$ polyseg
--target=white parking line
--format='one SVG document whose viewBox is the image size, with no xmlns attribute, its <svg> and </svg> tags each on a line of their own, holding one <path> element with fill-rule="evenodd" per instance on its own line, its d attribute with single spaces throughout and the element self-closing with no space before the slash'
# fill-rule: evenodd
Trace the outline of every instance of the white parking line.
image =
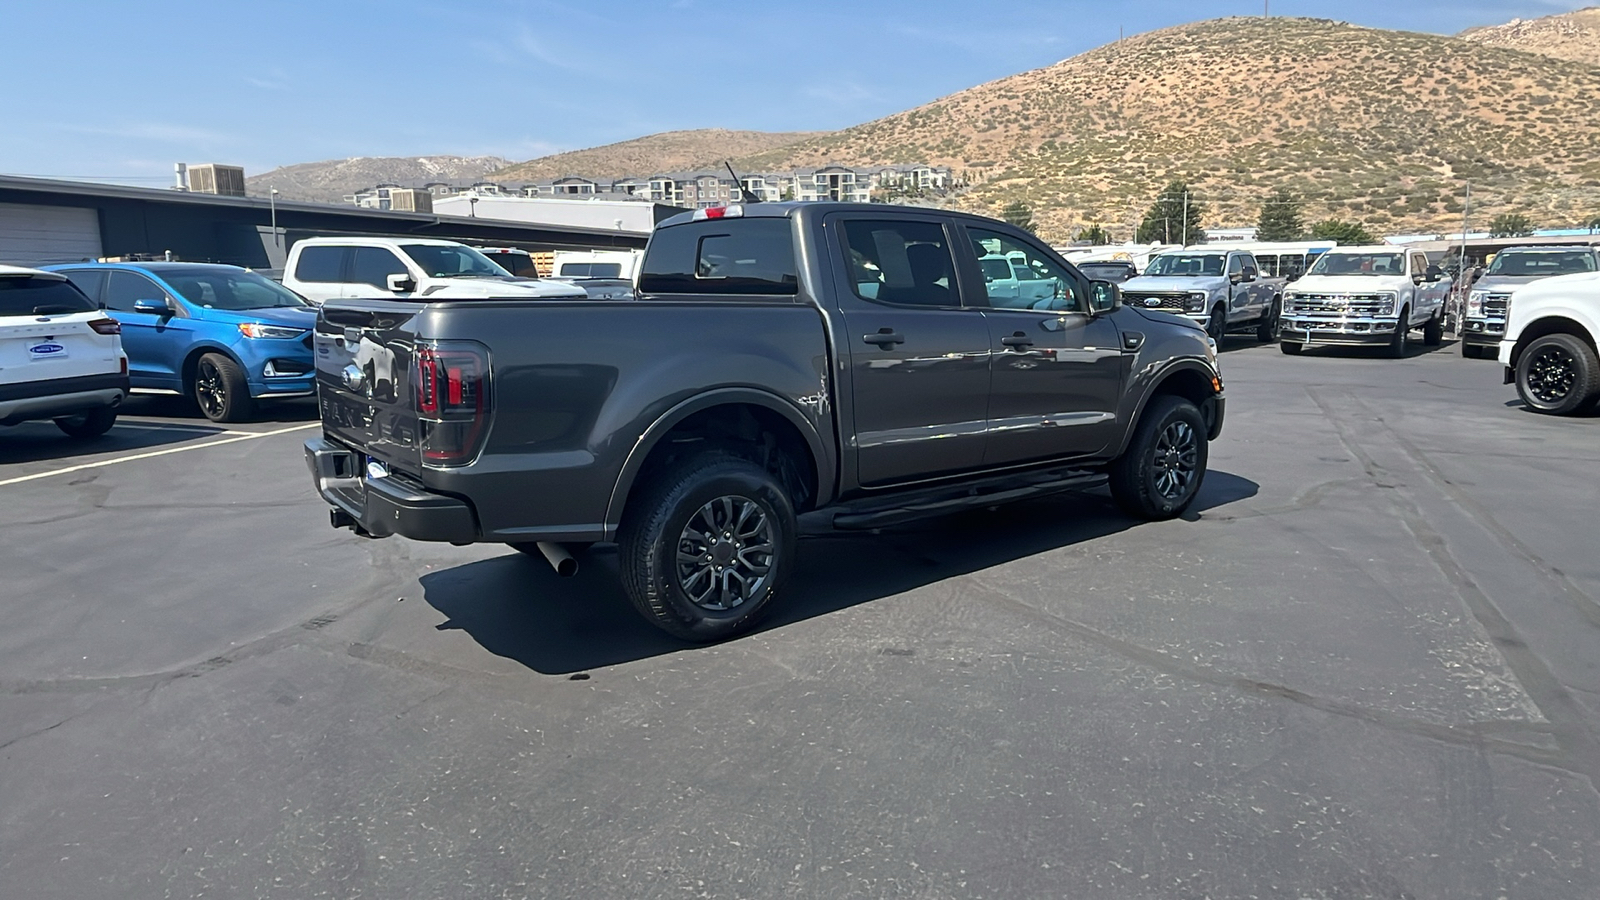
<svg viewBox="0 0 1600 900">
<path fill-rule="evenodd" d="M 0 480 L 0 487 L 85 470 L 194 450 L 220 446 L 237 442 L 273 436 L 301 430 L 321 427 L 320 421 L 258 433 L 240 433 L 236 436 L 218 440 L 97 461 L 8 479 Z"/>
</svg>

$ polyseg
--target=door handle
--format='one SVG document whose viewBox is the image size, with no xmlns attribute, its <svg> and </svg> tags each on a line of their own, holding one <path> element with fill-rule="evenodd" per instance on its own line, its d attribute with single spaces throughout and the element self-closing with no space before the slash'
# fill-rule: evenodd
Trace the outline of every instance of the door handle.
<svg viewBox="0 0 1600 900">
<path fill-rule="evenodd" d="M 1002 337 L 1001 342 L 1004 346 L 1015 349 L 1020 349 L 1033 346 L 1034 342 L 1025 332 L 1017 331 L 1013 335 Z"/>
<path fill-rule="evenodd" d="M 881 348 L 886 348 L 895 344 L 904 343 L 905 339 L 903 335 L 890 329 L 885 328 L 876 333 L 862 335 L 862 340 L 867 343 L 876 345 Z"/>
</svg>

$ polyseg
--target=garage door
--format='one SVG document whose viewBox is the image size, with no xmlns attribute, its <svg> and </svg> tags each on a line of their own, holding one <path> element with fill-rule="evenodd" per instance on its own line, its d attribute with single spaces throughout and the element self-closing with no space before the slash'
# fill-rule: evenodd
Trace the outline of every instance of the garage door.
<svg viewBox="0 0 1600 900">
<path fill-rule="evenodd" d="M 102 255 L 98 215 L 95 209 L 12 204 L 0 204 L 0 263 L 31 266 L 97 259 Z"/>
</svg>

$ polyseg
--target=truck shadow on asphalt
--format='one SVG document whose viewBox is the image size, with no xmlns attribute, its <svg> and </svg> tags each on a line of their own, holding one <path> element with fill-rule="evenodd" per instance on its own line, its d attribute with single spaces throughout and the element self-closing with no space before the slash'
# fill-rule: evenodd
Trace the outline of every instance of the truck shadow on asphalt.
<svg viewBox="0 0 1600 900">
<path fill-rule="evenodd" d="M 130 423 L 119 419 L 109 432 L 95 439 L 79 440 L 68 437 L 51 422 L 30 422 L 7 428 L 0 428 L 0 465 L 59 460 L 71 460 L 81 457 L 161 449 L 165 446 L 211 438 L 223 432 L 227 426 L 214 426 L 209 423 L 199 424 Z"/>
<path fill-rule="evenodd" d="M 754 631 L 765 632 L 1015 560 L 1125 531 L 1143 524 L 1119 512 L 1103 492 L 1064 495 L 942 517 L 875 532 L 802 539 L 795 571 L 776 605 Z M 488 651 L 548 675 L 570 674 L 695 648 L 655 629 L 633 610 L 617 579 L 615 550 L 603 548 L 585 555 L 577 575 L 559 579 L 544 560 L 509 551 L 506 555 L 429 573 L 421 578 L 425 601 L 449 618 L 436 628 L 464 630 Z M 1208 473 L 1200 495 L 1186 518 L 1256 495 L 1259 486 L 1246 478 L 1214 470 Z"/>
</svg>

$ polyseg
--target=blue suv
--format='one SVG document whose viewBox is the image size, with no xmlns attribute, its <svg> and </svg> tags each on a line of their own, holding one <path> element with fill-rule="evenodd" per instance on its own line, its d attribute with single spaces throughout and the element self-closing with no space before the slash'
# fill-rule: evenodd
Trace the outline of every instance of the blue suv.
<svg viewBox="0 0 1600 900">
<path fill-rule="evenodd" d="M 220 264 L 151 262 L 145 263 L 73 264 L 46 267 L 65 275 L 121 324 L 123 346 L 129 358 L 130 386 L 135 393 L 179 394 L 192 397 L 208 420 L 232 423 L 250 417 L 257 400 L 311 395 L 316 390 L 312 335 L 316 311 L 295 293 L 249 269 Z"/>
</svg>

